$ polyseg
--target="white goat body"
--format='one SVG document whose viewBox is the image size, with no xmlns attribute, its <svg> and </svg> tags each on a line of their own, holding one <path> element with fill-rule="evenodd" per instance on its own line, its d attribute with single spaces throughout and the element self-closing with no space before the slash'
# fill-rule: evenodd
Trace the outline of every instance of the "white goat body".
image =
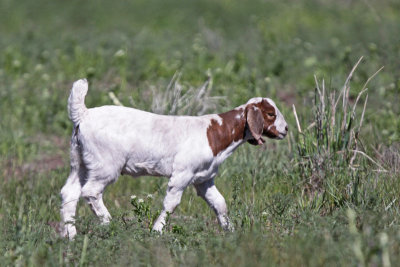
<svg viewBox="0 0 400 267">
<path fill-rule="evenodd" d="M 233 229 L 228 218 L 225 200 L 215 186 L 213 180 L 218 171 L 218 166 L 241 144 L 247 141 L 254 145 L 263 143 L 262 135 L 278 139 L 283 139 L 287 132 L 287 124 L 273 101 L 267 98 L 253 98 L 244 105 L 225 113 L 200 116 L 168 116 L 155 114 L 131 108 L 116 106 L 105 106 L 87 109 L 83 101 L 89 88 L 86 79 L 75 81 L 68 102 L 69 116 L 75 126 L 71 141 L 71 172 L 61 192 L 62 200 L 61 212 L 63 227 L 62 235 L 73 239 L 76 234 L 74 219 L 77 202 L 81 196 L 87 201 L 93 211 L 104 223 L 108 223 L 111 217 L 102 200 L 102 195 L 107 185 L 116 181 L 120 174 L 128 174 L 135 177 L 145 175 L 169 177 L 167 192 L 164 200 L 162 212 L 152 228 L 161 233 L 168 213 L 172 213 L 180 201 L 183 191 L 188 185 L 193 184 L 199 196 L 206 200 L 216 213 L 220 224 L 226 230 Z"/>
</svg>

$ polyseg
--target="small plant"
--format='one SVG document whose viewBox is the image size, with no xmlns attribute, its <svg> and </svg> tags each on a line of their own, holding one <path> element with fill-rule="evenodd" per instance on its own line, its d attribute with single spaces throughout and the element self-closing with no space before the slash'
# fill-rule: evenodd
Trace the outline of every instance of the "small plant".
<svg viewBox="0 0 400 267">
<path fill-rule="evenodd" d="M 133 211 L 139 222 L 147 222 L 149 228 L 150 230 L 155 220 L 159 214 L 159 212 L 154 212 L 151 210 L 151 206 L 153 198 L 152 194 L 148 194 L 145 198 L 137 198 L 136 194 L 131 196 L 131 203 L 134 208 Z"/>
<path fill-rule="evenodd" d="M 271 200 L 268 206 L 268 210 L 271 211 L 269 212 L 275 216 L 281 217 L 287 210 L 290 204 L 290 199 L 288 196 L 281 193 L 277 193 L 272 196 L 272 202 Z"/>
<path fill-rule="evenodd" d="M 179 225 L 174 225 L 172 228 L 172 233 L 173 233 L 181 235 L 186 235 L 185 231 L 183 227 Z"/>
</svg>

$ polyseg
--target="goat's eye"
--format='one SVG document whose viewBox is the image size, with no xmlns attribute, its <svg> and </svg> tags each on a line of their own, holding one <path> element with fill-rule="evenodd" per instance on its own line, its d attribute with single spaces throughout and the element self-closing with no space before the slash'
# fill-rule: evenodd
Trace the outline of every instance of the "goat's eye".
<svg viewBox="0 0 400 267">
<path fill-rule="evenodd" d="M 268 116 L 274 117 L 277 116 L 273 113 L 268 113 Z"/>
</svg>

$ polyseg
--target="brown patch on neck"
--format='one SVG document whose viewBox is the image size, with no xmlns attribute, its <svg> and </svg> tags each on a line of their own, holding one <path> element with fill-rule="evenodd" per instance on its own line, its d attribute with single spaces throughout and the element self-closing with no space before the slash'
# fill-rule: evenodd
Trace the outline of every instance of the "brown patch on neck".
<svg viewBox="0 0 400 267">
<path fill-rule="evenodd" d="M 244 140 L 245 133 L 246 119 L 244 109 L 241 108 L 237 110 L 232 110 L 218 115 L 222 120 L 222 125 L 219 124 L 217 120 L 211 118 L 211 123 L 207 130 L 207 135 L 208 141 L 214 156 L 227 148 L 231 144 L 240 140 Z"/>
</svg>

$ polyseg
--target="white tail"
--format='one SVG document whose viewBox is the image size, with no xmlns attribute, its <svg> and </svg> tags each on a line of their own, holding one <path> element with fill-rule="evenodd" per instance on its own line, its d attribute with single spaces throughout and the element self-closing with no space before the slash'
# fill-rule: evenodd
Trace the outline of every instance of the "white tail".
<svg viewBox="0 0 400 267">
<path fill-rule="evenodd" d="M 73 123 L 74 127 L 78 126 L 87 111 L 87 109 L 85 105 L 84 100 L 88 90 L 88 83 L 86 79 L 81 79 L 75 82 L 74 82 L 68 101 L 68 111 L 69 117 Z"/>
</svg>

